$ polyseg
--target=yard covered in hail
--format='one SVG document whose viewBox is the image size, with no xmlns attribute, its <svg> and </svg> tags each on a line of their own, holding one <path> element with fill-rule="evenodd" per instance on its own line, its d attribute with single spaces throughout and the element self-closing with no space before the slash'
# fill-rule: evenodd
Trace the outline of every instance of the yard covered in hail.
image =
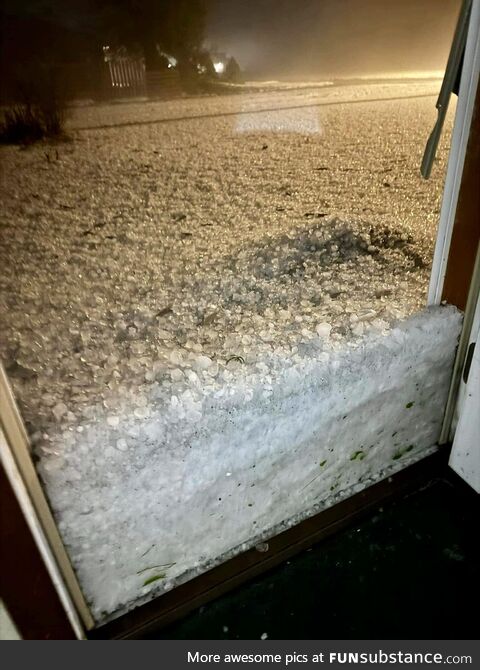
<svg viewBox="0 0 480 670">
<path fill-rule="evenodd" d="M 68 551 L 97 623 L 129 609 L 431 452 L 437 440 L 461 318 L 452 307 L 424 310 L 449 141 L 444 137 L 431 181 L 425 183 L 418 174 L 422 151 L 435 117 L 434 103 L 439 81 L 261 91 L 228 96 L 76 108 L 70 120 L 71 143 L 0 148 L 2 213 L 0 249 L 2 326 L 0 350 L 30 435 L 37 466 Z"/>
</svg>

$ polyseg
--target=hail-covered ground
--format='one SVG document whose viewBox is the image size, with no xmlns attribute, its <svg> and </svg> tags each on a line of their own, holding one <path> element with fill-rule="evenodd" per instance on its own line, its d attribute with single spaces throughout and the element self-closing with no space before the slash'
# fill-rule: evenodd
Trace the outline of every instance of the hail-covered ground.
<svg viewBox="0 0 480 670">
<path fill-rule="evenodd" d="M 81 107 L 74 110 L 69 123 L 70 143 L 1 148 L 2 224 L 0 246 L 2 324 L 0 354 L 16 393 L 51 505 L 97 622 L 161 592 L 425 453 L 436 443 L 460 317 L 451 308 L 424 309 L 449 141 L 447 128 L 430 182 L 418 175 L 422 152 L 434 119 L 438 82 L 399 83 L 287 88 L 181 100 Z"/>
</svg>

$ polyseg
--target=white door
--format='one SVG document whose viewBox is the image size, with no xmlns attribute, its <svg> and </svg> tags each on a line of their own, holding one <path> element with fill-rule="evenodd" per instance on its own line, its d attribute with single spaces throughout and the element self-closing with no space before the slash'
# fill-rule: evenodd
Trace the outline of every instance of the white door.
<svg viewBox="0 0 480 670">
<path fill-rule="evenodd" d="M 467 351 L 467 355 L 459 391 L 459 415 L 452 448 L 449 464 L 467 483 L 480 493 L 480 295 L 477 299 L 475 314 Z"/>
</svg>

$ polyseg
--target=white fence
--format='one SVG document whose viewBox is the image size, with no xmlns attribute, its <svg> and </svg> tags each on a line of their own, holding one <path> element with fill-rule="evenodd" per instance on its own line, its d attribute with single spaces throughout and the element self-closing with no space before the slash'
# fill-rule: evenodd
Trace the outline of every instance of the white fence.
<svg viewBox="0 0 480 670">
<path fill-rule="evenodd" d="M 135 59 L 121 56 L 111 59 L 106 62 L 109 76 L 107 86 L 110 90 L 109 93 L 115 97 L 133 97 L 146 95 L 146 73 L 144 60 L 140 58 Z"/>
</svg>

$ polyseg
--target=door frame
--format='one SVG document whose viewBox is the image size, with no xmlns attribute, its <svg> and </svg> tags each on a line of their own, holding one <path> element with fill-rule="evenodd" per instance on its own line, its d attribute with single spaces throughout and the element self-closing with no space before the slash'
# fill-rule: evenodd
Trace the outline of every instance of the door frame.
<svg viewBox="0 0 480 670">
<path fill-rule="evenodd" d="M 33 463 L 28 436 L 3 367 L 0 363 L 0 460 L 8 483 L 22 512 L 55 591 L 64 609 L 66 617 L 77 638 L 82 639 L 85 635 L 84 631 L 93 627 L 94 621 L 65 548 Z M 8 487 L 4 486 L 2 493 L 7 502 L 11 502 Z M 15 609 L 14 604 L 6 603 L 11 613 Z M 7 545 L 4 549 L 5 553 L 15 549 Z M 23 622 L 15 621 L 21 631 Z"/>
<path fill-rule="evenodd" d="M 480 492 L 480 447 L 478 443 L 478 435 L 480 431 L 480 417 L 478 408 L 480 407 L 480 252 L 477 257 L 476 290 L 472 292 L 472 301 L 477 303 L 472 309 L 473 313 L 471 333 L 467 345 L 470 353 L 463 368 L 460 382 L 457 406 L 459 411 L 457 415 L 452 448 L 449 461 L 450 467 L 479 494 Z M 476 301 L 474 297 L 476 292 Z"/>
<path fill-rule="evenodd" d="M 465 244 L 476 249 L 479 230 L 472 223 L 472 199 L 479 192 L 473 177 L 478 166 L 475 149 L 473 118 L 480 119 L 480 107 L 478 89 L 480 54 L 480 0 L 473 0 L 472 9 L 453 133 L 427 304 L 436 306 L 449 297 L 450 288 L 455 285 L 456 295 L 452 303 L 464 308 L 473 271 L 473 262 L 465 275 L 465 260 L 462 254 Z M 94 628 L 94 621 L 63 543 L 33 464 L 28 437 L 4 370 L 0 367 L 0 455 L 11 493 L 16 499 L 50 581 L 51 593 L 57 595 L 63 609 L 66 623 L 77 638 L 82 640 L 90 630 L 92 636 L 102 637 Z M 413 471 L 425 473 L 425 467 L 431 467 L 434 460 L 430 458 L 395 475 L 400 488 L 382 482 L 287 531 L 291 535 L 271 539 L 272 550 L 266 558 L 252 550 L 237 557 L 216 569 L 135 610 L 139 617 L 142 610 L 147 612 L 151 622 L 153 611 L 162 613 L 164 621 L 184 615 L 188 611 L 281 562 L 288 556 L 307 547 L 388 497 L 395 488 L 397 492 L 415 479 Z M 110 628 L 123 638 L 127 632 L 125 624 L 133 619 L 121 618 Z M 463 240 L 463 246 L 452 244 L 456 238 Z M 19 629 L 24 629 L 22 621 L 14 620 Z M 47 603 L 41 602 L 35 606 L 45 608 Z M 7 607 L 12 611 L 10 603 L 6 601 Z"/>
<path fill-rule="evenodd" d="M 466 158 L 474 155 L 478 140 L 478 124 L 480 114 L 479 93 L 478 87 L 480 64 L 480 0 L 473 0 L 471 11 L 457 104 L 437 235 L 427 302 L 428 306 L 439 305 L 444 299 L 464 309 L 466 302 L 469 285 L 475 259 L 476 248 L 473 244 L 473 254 L 469 254 L 469 261 L 467 269 L 461 251 L 465 251 L 471 242 L 471 233 L 475 234 L 475 227 L 465 240 L 464 228 L 468 226 L 472 227 L 471 212 L 464 212 L 469 200 L 478 196 L 478 187 L 465 183 L 477 178 L 469 172 L 465 175 Z M 455 229 L 457 239 L 463 239 L 465 243 L 461 249 L 452 249 L 452 241 Z M 472 133 L 472 123 L 475 114 L 477 133 Z M 467 202 L 461 202 L 465 197 L 464 189 L 468 189 Z M 460 277 L 464 277 L 461 285 L 454 290 Z"/>
</svg>

